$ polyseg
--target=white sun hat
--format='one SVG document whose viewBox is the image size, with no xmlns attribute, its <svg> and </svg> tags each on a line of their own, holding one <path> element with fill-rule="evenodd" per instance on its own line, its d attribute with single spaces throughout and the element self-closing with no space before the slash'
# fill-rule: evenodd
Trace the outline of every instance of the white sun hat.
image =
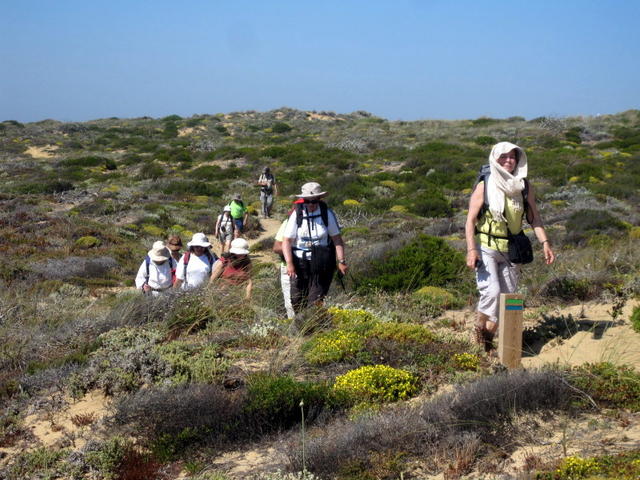
<svg viewBox="0 0 640 480">
<path fill-rule="evenodd" d="M 211 247 L 212 245 L 208 240 L 207 236 L 203 233 L 199 232 L 194 234 L 191 241 L 189 242 L 188 242 L 187 246 L 190 247 L 199 246 L 207 248 Z"/>
<path fill-rule="evenodd" d="M 235 238 L 231 243 L 229 252 L 233 254 L 240 255 L 245 255 L 249 254 L 249 245 L 247 241 L 243 238 Z"/>
<path fill-rule="evenodd" d="M 320 198 L 326 195 L 327 193 L 326 191 L 322 191 L 320 184 L 316 182 L 308 182 L 301 187 L 301 194 L 296 195 L 296 197 L 305 199 Z"/>
<path fill-rule="evenodd" d="M 169 259 L 171 254 L 169 250 L 162 241 L 156 241 L 148 252 L 148 255 L 151 260 L 155 262 L 160 262 L 165 261 Z"/>
</svg>

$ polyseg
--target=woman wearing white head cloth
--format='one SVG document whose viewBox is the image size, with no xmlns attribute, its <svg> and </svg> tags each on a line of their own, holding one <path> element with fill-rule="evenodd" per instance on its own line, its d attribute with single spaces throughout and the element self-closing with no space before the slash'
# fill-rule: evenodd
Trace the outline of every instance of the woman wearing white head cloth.
<svg viewBox="0 0 640 480">
<path fill-rule="evenodd" d="M 477 316 L 474 328 L 476 341 L 484 346 L 487 352 L 493 348 L 493 338 L 497 329 L 499 298 L 501 293 L 512 293 L 516 290 L 518 277 L 517 267 L 508 260 L 508 233 L 517 234 L 522 230 L 523 219 L 527 218 L 538 240 L 542 244 L 546 263 L 550 264 L 556 259 L 542 223 L 536 203 L 534 188 L 526 180 L 528 169 L 526 154 L 523 149 L 509 142 L 500 142 L 493 147 L 489 157 L 490 173 L 487 181 L 480 181 L 472 193 L 465 228 L 467 250 L 466 263 L 469 268 L 476 270 L 476 280 L 480 298 L 478 303 Z M 485 209 L 485 188 L 488 205 Z M 523 191 L 527 192 L 526 200 Z"/>
</svg>

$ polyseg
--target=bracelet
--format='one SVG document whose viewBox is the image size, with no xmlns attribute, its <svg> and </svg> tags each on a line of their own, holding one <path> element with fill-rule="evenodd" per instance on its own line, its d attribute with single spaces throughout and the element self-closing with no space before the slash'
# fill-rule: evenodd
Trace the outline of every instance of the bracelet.
<svg viewBox="0 0 640 480">
<path fill-rule="evenodd" d="M 337 263 L 344 265 L 346 265 L 346 260 L 342 259 L 337 261 L 339 262 Z"/>
<path fill-rule="evenodd" d="M 467 253 L 469 253 L 473 251 L 478 251 L 478 249 L 476 248 L 471 249 L 467 250 Z"/>
<path fill-rule="evenodd" d="M 550 243 L 550 241 L 548 239 L 543 241 L 542 240 L 541 244 L 544 245 L 544 243 Z"/>
</svg>

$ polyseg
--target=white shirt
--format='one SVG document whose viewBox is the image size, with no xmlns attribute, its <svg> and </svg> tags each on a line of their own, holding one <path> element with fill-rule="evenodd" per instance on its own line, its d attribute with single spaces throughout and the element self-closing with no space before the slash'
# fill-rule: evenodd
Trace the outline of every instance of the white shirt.
<svg viewBox="0 0 640 480">
<path fill-rule="evenodd" d="M 185 271 L 184 266 L 184 254 L 178 263 L 176 271 L 176 278 L 183 281 L 181 287 L 183 290 L 187 290 L 199 287 L 207 282 L 211 274 L 212 266 L 206 253 L 200 256 L 197 256 L 193 253 L 191 253 L 187 266 L 186 275 L 186 281 L 184 275 Z M 215 256 L 213 260 L 215 261 Z"/>
<path fill-rule="evenodd" d="M 292 239 L 293 254 L 299 258 L 303 258 L 304 252 L 311 252 L 312 246 L 327 246 L 329 243 L 329 237 L 335 236 L 341 233 L 336 217 L 332 210 L 328 209 L 327 213 L 328 219 L 328 226 L 325 226 L 321 216 L 321 210 L 319 205 L 309 217 L 306 207 L 302 206 L 303 217 L 301 226 L 297 228 L 297 212 L 295 209 L 289 218 L 284 233 L 284 237 Z"/>
<path fill-rule="evenodd" d="M 149 261 L 149 274 L 148 285 L 153 289 L 161 290 L 166 289 L 172 286 L 172 280 L 171 265 L 175 265 L 175 260 L 170 261 L 168 260 L 161 264 L 157 264 L 153 261 Z M 146 265 L 146 260 L 143 260 L 135 279 L 136 288 L 142 288 L 145 283 L 147 270 Z"/>
</svg>

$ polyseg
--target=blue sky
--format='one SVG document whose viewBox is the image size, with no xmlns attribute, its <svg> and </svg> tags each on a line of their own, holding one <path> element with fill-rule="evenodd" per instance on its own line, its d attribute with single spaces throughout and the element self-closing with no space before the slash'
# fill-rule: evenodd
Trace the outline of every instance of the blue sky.
<svg viewBox="0 0 640 480">
<path fill-rule="evenodd" d="M 601 0 L 503 0 L 397 0 L 391 1 L 219 0 L 1 0 L 0 5 L 0 120 L 13 119 L 26 122 L 52 118 L 64 121 L 81 121 L 99 118 L 206 114 L 246 110 L 269 110 L 281 107 L 348 113 L 360 109 L 391 120 L 440 119 L 550 115 L 561 116 L 614 113 L 640 107 L 640 0 Z"/>
</svg>

